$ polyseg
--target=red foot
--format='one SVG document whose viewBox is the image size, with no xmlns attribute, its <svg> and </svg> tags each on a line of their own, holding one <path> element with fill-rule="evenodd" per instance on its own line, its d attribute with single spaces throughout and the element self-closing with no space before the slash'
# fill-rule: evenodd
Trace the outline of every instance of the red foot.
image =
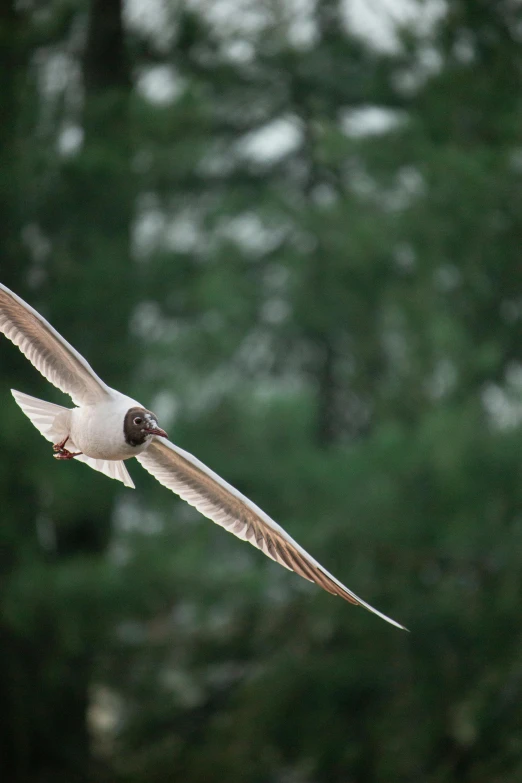
<svg viewBox="0 0 522 783">
<path fill-rule="evenodd" d="M 81 455 L 83 452 L 77 452 L 73 453 L 66 449 L 62 449 L 54 454 L 53 457 L 59 460 L 70 460 L 77 456 Z"/>
<path fill-rule="evenodd" d="M 66 449 L 63 448 L 69 439 L 68 435 L 64 440 L 57 444 L 53 444 L 53 450 L 56 452 L 60 452 Z"/>
<path fill-rule="evenodd" d="M 77 456 L 81 455 L 83 452 L 71 452 L 67 449 L 63 448 L 69 439 L 68 435 L 62 442 L 53 445 L 54 454 L 54 458 L 61 460 L 70 460 Z"/>
</svg>

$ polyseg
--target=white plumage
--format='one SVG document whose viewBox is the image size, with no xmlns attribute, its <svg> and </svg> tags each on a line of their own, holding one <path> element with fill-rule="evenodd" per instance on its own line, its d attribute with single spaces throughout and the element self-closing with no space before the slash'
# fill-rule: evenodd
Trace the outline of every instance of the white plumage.
<svg viewBox="0 0 522 783">
<path fill-rule="evenodd" d="M 90 408 L 77 408 L 73 410 L 41 400 L 15 390 L 11 390 L 15 400 L 22 410 L 42 435 L 50 442 L 54 444 L 62 441 L 69 435 L 68 447 L 73 451 L 82 451 L 71 432 L 71 415 Z M 95 470 L 100 472 L 111 478 L 122 481 L 124 485 L 130 488 L 136 488 L 123 462 L 121 457 L 109 460 L 105 454 L 101 459 L 86 455 L 85 452 L 75 457 L 75 459 L 85 463 Z"/>
</svg>

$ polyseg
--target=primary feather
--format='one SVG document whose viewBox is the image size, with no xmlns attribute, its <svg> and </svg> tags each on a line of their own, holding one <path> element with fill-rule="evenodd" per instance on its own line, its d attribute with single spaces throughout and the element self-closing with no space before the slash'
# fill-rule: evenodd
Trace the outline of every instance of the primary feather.
<svg viewBox="0 0 522 783">
<path fill-rule="evenodd" d="M 40 314 L 2 284 L 0 284 L 0 331 L 13 342 L 42 375 L 60 390 L 68 394 L 77 405 L 94 403 L 110 394 L 110 389 L 94 372 L 86 361 Z"/>
<path fill-rule="evenodd" d="M 241 539 L 249 542 L 275 561 L 315 583 L 332 594 L 338 595 L 353 604 L 360 605 L 398 628 L 405 629 L 402 625 L 378 611 L 346 587 L 314 559 L 273 520 L 255 504 L 192 455 L 163 438 L 154 440 L 146 451 L 137 456 L 138 461 L 162 484 L 172 490 L 204 515 Z"/>
</svg>

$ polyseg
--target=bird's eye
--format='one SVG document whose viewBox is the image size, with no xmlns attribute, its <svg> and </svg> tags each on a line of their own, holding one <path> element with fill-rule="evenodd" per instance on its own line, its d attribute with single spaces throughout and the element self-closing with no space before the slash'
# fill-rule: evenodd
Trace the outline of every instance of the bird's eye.
<svg viewBox="0 0 522 783">
<path fill-rule="evenodd" d="M 143 423 L 143 418 L 138 416 L 134 418 L 134 424 L 139 426 L 140 425 Z"/>
</svg>

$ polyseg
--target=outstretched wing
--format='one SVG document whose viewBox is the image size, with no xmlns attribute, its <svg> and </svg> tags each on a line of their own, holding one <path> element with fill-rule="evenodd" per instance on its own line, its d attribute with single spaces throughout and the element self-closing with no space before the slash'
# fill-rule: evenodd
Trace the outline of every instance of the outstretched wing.
<svg viewBox="0 0 522 783">
<path fill-rule="evenodd" d="M 342 584 L 303 549 L 275 522 L 257 506 L 192 455 L 163 438 L 155 438 L 147 450 L 137 456 L 143 467 L 161 483 L 176 493 L 184 500 L 198 509 L 204 515 L 241 539 L 249 542 L 277 562 L 320 586 L 332 594 L 338 595 L 353 604 L 362 606 L 388 622 L 402 629 L 400 624 L 375 609 Z"/>
<path fill-rule="evenodd" d="M 0 331 L 15 344 L 43 376 L 63 392 L 69 394 L 75 404 L 92 404 L 109 395 L 112 391 L 94 372 L 87 362 L 40 314 L 5 286 L 0 283 Z"/>
</svg>

